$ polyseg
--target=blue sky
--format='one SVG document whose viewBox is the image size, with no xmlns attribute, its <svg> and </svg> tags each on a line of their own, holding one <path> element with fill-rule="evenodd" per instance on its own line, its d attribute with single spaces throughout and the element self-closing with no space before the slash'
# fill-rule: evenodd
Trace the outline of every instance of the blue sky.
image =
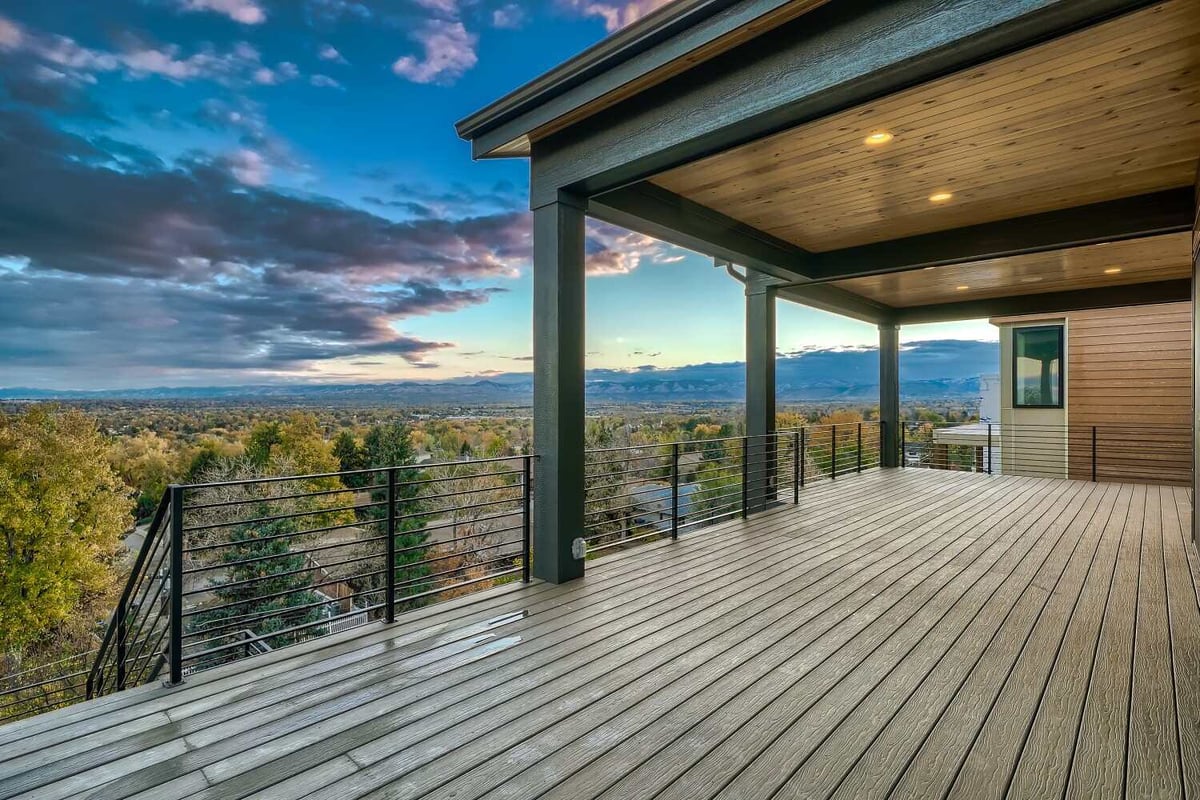
<svg viewBox="0 0 1200 800">
<path fill-rule="evenodd" d="M 452 126 L 459 119 L 650 10 L 657 0 L 627 2 L 460 0 L 107 0 L 102 3 L 0 1 L 0 228 L 0 384 L 56 388 L 99 388 L 301 380 L 423 379 L 529 370 L 531 310 L 525 161 L 472 162 Z M 740 286 L 704 258 L 607 225 L 589 227 L 588 366 L 608 369 L 737 360 L 744 349 Z M 874 328 L 784 303 L 779 308 L 779 349 L 874 343 Z M 980 322 L 905 330 L 905 340 L 996 337 L 990 325 Z"/>
</svg>

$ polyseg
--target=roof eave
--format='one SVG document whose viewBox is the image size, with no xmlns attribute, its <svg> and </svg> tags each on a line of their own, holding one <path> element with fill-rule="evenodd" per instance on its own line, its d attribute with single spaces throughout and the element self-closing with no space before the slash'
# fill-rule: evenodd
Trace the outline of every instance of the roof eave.
<svg viewBox="0 0 1200 800">
<path fill-rule="evenodd" d="M 456 123 L 456 131 L 462 139 L 469 141 L 528 111 L 647 50 L 682 29 L 692 26 L 734 4 L 738 0 L 674 0 L 517 89 Z M 486 153 L 476 153 L 476 158 L 494 153 L 499 156 L 518 155 L 515 139 L 507 146 L 493 147 Z"/>
</svg>

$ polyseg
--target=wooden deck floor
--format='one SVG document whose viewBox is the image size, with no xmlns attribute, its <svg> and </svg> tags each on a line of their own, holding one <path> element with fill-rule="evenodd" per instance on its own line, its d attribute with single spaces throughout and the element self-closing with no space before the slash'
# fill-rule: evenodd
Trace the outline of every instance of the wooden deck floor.
<svg viewBox="0 0 1200 800">
<path fill-rule="evenodd" d="M 195 677 L 179 688 L 146 687 L 0 728 L 0 797 L 75 798 L 560 798 L 1113 798 L 1200 797 L 1200 617 L 1195 550 L 1187 542 L 1190 497 L 1181 489 L 907 470 L 868 473 L 805 490 L 800 504 L 593 562 L 585 579 L 570 585 L 512 585 L 408 615 L 389 628 L 378 625 Z"/>
</svg>

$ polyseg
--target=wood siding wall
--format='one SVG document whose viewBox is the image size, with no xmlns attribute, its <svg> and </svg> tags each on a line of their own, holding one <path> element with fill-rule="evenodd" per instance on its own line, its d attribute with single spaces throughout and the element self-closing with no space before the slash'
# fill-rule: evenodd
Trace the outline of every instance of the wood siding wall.
<svg viewBox="0 0 1200 800">
<path fill-rule="evenodd" d="M 1067 376 L 1068 423 L 1070 427 L 1069 464 L 1071 478 L 1090 479 L 1092 470 L 1091 427 L 1097 426 L 1097 479 L 1190 485 L 1192 460 L 1192 311 L 1190 302 L 1068 313 Z"/>
</svg>

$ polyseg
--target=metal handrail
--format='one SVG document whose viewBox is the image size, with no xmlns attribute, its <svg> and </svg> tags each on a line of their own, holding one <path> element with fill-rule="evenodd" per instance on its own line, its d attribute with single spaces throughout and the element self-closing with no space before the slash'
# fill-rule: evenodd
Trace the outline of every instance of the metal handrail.
<svg viewBox="0 0 1200 800">
<path fill-rule="evenodd" d="M 397 607 L 519 573 L 522 581 L 530 581 L 532 454 L 293 476 L 242 479 L 169 486 L 160 500 L 87 672 L 84 694 L 88 699 L 152 681 L 165 669 L 171 684 L 212 661 L 244 657 L 269 650 L 281 639 L 288 643 L 330 629 L 330 621 L 376 612 L 386 622 L 394 621 Z M 243 600 L 213 603 L 203 599 L 217 589 L 251 591 L 261 578 L 221 579 L 211 585 L 185 585 L 185 581 L 273 563 L 281 566 L 267 577 L 284 580 L 284 590 L 252 595 L 254 602 L 292 597 L 300 603 L 263 611 Z M 204 491 L 333 478 L 340 480 L 366 474 L 383 475 L 385 483 L 211 502 L 203 496 Z M 282 523 L 289 528 L 305 525 L 297 520 L 323 516 L 322 522 L 341 515 L 368 517 L 305 529 L 212 543 L 211 532 Z M 384 498 L 368 503 L 298 511 L 287 504 L 366 490 Z M 323 532 L 363 526 L 380 533 L 342 542 L 319 541 L 306 549 L 303 544 Z M 311 554 L 367 546 L 366 554 L 317 563 Z M 306 621 L 330 603 L 350 603 L 351 612 Z M 357 580 L 367 581 L 361 588 L 327 597 L 320 589 Z M 479 472 L 430 477 L 430 470 L 464 468 Z M 210 523 L 193 515 L 227 512 L 234 518 Z M 425 542 L 432 531 L 454 531 L 436 543 Z M 359 570 L 354 575 L 338 577 L 329 571 L 341 567 Z M 439 520 L 439 515 L 472 512 L 468 519 Z M 310 575 L 319 568 L 323 573 L 291 584 L 286 581 Z M 456 535 L 463 525 L 478 526 L 464 536 Z M 267 619 L 279 619 L 271 629 L 260 628 Z M 293 557 L 303 557 L 303 567 L 291 566 Z M 409 536 L 423 537 L 415 544 L 400 539 Z M 516 469 L 495 469 L 497 464 L 517 465 Z M 189 538 L 208 537 L 190 546 Z M 242 549 L 266 546 L 267 552 Z M 497 499 L 476 498 L 480 492 Z M 224 617 L 206 620 L 214 612 Z"/>
</svg>

